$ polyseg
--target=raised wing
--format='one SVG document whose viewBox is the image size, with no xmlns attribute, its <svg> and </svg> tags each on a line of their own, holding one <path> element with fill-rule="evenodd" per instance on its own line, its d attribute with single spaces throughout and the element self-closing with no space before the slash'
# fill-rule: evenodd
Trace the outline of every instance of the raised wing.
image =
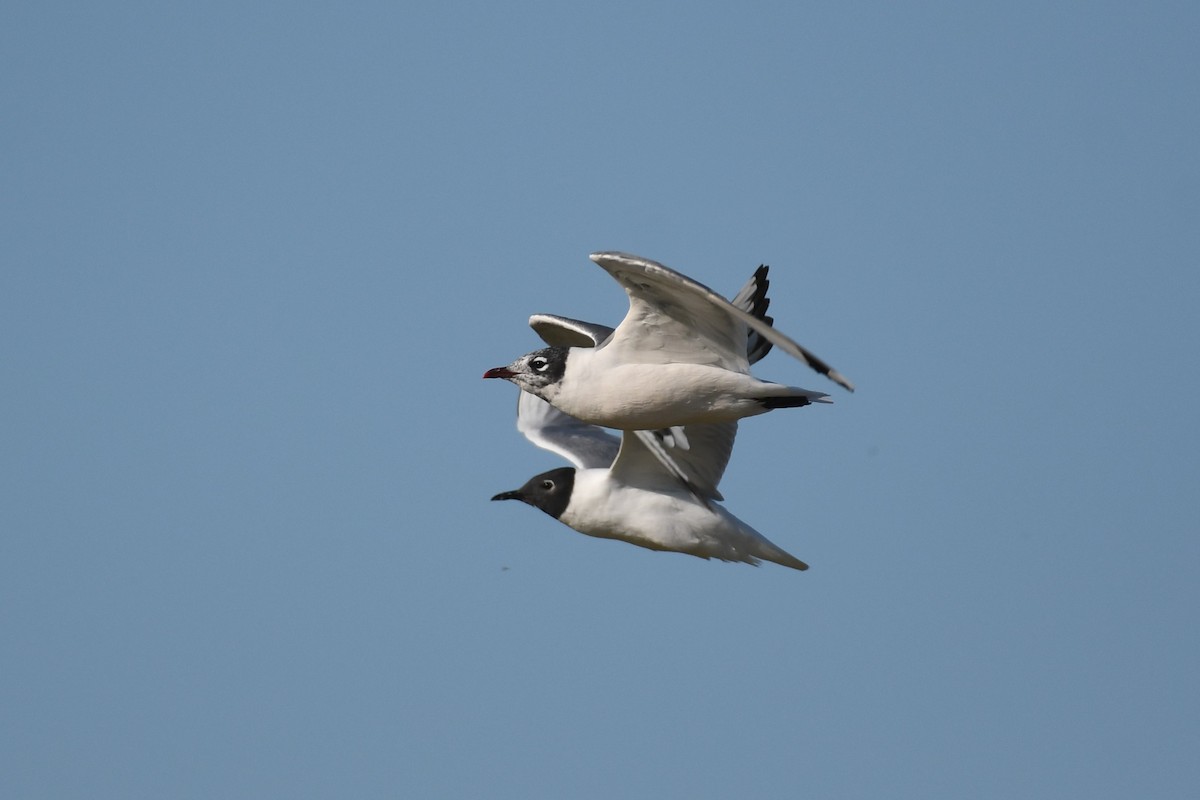
<svg viewBox="0 0 1200 800">
<path fill-rule="evenodd" d="M 736 306 L 706 286 L 654 261 L 619 252 L 599 252 L 589 256 L 624 287 L 630 299 L 630 310 L 618 328 L 602 346 L 620 348 L 630 359 L 646 363 L 663 363 L 682 360 L 744 371 L 749 369 L 745 346 L 747 328 L 850 391 L 854 388 L 852 383 L 825 362 L 754 314 Z"/>
<path fill-rule="evenodd" d="M 580 469 L 597 468 L 609 468 L 616 459 L 621 440 L 598 426 L 590 425 L 560 411 L 545 401 L 525 391 L 520 391 L 518 405 L 517 428 L 528 440 L 537 446 L 562 456 Z"/>
<path fill-rule="evenodd" d="M 530 325 L 546 344 L 553 346 L 577 347 L 588 348 L 598 346 L 613 333 L 613 329 L 606 326 L 549 314 L 535 314 L 528 319 Z"/>
<path fill-rule="evenodd" d="M 747 326 L 736 314 L 729 313 L 723 306 L 733 307 L 721 296 L 660 265 L 631 256 L 614 253 L 597 253 L 590 257 L 621 284 L 629 298 L 629 310 L 615 332 L 601 345 L 624 362 L 652 364 L 669 363 L 689 363 L 710 365 L 737 372 L 748 372 L 749 364 L 746 356 Z"/>
<path fill-rule="evenodd" d="M 603 325 L 550 314 L 534 314 L 529 319 L 529 324 L 546 344 L 553 346 L 580 347 L 598 347 L 613 334 L 614 329 Z M 767 296 L 769 285 L 767 265 L 760 265 L 752 276 L 730 302 L 734 305 L 770 325 L 774 319 L 766 314 L 771 301 Z M 762 359 L 774 345 L 755 330 L 750 330 L 748 334 L 747 349 L 748 362 L 752 364 Z"/>
</svg>

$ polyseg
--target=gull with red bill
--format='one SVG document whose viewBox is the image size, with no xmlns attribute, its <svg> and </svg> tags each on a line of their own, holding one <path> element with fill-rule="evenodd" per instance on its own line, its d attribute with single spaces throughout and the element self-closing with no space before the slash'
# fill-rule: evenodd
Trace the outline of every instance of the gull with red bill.
<svg viewBox="0 0 1200 800">
<path fill-rule="evenodd" d="M 573 345 L 568 340 L 521 356 L 510 364 L 488 370 L 483 377 L 505 379 L 585 423 L 623 430 L 653 430 L 705 423 L 726 423 L 775 409 L 831 402 L 826 393 L 764 381 L 750 375 L 746 344 L 750 331 L 852 392 L 853 384 L 829 365 L 767 322 L 733 303 L 707 287 L 659 263 L 623 252 L 595 252 L 590 258 L 621 284 L 629 297 L 630 309 L 621 324 L 599 342 L 585 334 Z"/>
</svg>

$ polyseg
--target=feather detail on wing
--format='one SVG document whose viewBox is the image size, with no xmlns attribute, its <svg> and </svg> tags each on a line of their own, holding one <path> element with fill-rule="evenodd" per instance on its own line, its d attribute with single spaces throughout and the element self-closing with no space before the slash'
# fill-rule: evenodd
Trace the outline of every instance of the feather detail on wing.
<svg viewBox="0 0 1200 800">
<path fill-rule="evenodd" d="M 648 451 L 659 460 L 662 468 L 675 475 L 701 502 L 725 499 L 717 488 L 728 463 L 736 436 L 737 426 L 737 422 L 698 425 L 655 431 L 634 431 Z"/>
<path fill-rule="evenodd" d="M 703 503 L 723 499 L 717 487 L 729 458 L 736 433 L 736 423 L 689 426 L 675 431 L 632 431 L 619 438 L 598 426 L 588 424 L 562 412 L 543 400 L 524 391 L 519 395 L 517 428 L 532 444 L 561 456 L 580 469 L 613 468 L 615 478 L 624 474 L 628 480 L 647 485 L 652 484 L 664 487 L 681 484 Z M 673 438 L 673 445 L 686 443 L 687 447 L 667 446 L 663 440 Z"/>
<path fill-rule="evenodd" d="M 605 270 L 624 287 L 630 299 L 630 309 L 622 323 L 602 346 L 620 348 L 643 363 L 665 363 L 676 360 L 715 365 L 740 371 L 749 370 L 744 337 L 747 326 L 774 345 L 850 391 L 854 388 L 852 383 L 821 359 L 749 311 L 738 307 L 704 285 L 654 261 L 619 252 L 592 253 L 591 259 Z"/>
<path fill-rule="evenodd" d="M 517 428 L 534 445 L 564 457 L 579 469 L 600 468 L 609 468 L 616 458 L 620 447 L 620 439 L 603 428 L 585 423 L 559 410 L 535 395 L 521 390 L 518 403 Z"/>
</svg>

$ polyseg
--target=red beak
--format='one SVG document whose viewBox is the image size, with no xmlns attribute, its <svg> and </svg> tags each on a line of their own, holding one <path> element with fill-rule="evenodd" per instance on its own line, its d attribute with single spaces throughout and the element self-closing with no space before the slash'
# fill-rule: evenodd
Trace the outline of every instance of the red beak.
<svg viewBox="0 0 1200 800">
<path fill-rule="evenodd" d="M 506 367 L 497 367 L 488 370 L 483 374 L 483 378 L 498 378 L 507 379 L 512 377 L 517 373 L 515 373 Z"/>
</svg>

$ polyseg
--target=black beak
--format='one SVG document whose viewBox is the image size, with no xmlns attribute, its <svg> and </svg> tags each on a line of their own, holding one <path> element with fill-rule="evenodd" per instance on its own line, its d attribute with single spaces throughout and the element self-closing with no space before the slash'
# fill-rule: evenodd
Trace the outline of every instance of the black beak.
<svg viewBox="0 0 1200 800">
<path fill-rule="evenodd" d="M 483 378 L 498 378 L 507 379 L 511 378 L 516 374 L 507 367 L 498 367 L 487 370 L 483 375 Z"/>
<path fill-rule="evenodd" d="M 519 490 L 513 490 L 500 493 L 491 498 L 492 501 L 507 500 L 523 500 L 522 496 Z"/>
</svg>

